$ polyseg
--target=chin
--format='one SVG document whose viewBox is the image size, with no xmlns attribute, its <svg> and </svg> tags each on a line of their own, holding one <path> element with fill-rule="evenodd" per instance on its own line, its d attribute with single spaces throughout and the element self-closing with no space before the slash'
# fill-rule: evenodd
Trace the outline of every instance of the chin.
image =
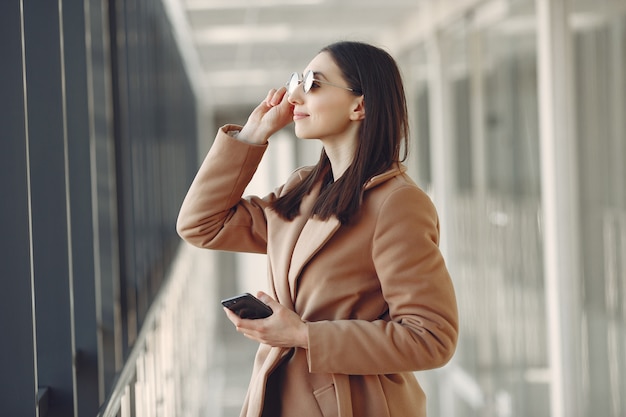
<svg viewBox="0 0 626 417">
<path fill-rule="evenodd" d="M 298 129 L 296 126 L 295 132 L 295 136 L 300 139 L 318 139 L 318 136 L 312 135 L 311 133 L 304 131 L 301 130 L 303 129 Z"/>
</svg>

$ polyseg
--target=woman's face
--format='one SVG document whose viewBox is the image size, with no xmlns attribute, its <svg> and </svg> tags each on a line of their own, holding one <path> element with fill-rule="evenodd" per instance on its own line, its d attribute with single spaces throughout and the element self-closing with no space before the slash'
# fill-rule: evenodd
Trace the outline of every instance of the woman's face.
<svg viewBox="0 0 626 417">
<path fill-rule="evenodd" d="M 322 83 L 314 82 L 309 92 L 305 94 L 301 84 L 289 97 L 289 101 L 294 107 L 295 135 L 300 138 L 306 139 L 334 140 L 357 135 L 358 121 L 362 119 L 362 96 L 356 96 L 350 91 L 336 86 L 349 87 L 342 76 L 341 71 L 328 52 L 321 52 L 307 66 L 304 73 L 310 70 L 314 72 L 314 79 L 334 84 L 335 86 Z"/>
</svg>

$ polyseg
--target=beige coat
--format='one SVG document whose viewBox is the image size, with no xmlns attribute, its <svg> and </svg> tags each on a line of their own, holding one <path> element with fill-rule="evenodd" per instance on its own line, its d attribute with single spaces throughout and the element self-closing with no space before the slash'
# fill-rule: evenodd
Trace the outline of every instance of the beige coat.
<svg viewBox="0 0 626 417">
<path fill-rule="evenodd" d="M 402 166 L 374 178 L 365 185 L 364 202 L 356 224 L 342 227 L 336 218 L 323 221 L 308 216 L 319 189 L 303 199 L 300 216 L 291 221 L 284 221 L 267 205 L 311 172 L 306 168 L 296 171 L 285 184 L 266 197 L 241 197 L 267 146 L 251 145 L 232 138 L 225 133 L 240 127 L 230 125 L 220 130 L 183 203 L 177 225 L 179 233 L 185 240 L 199 247 L 235 251 L 267 253 L 270 287 L 274 297 L 283 305 L 297 312 L 308 325 L 309 349 L 286 349 L 260 345 L 256 358 L 242 416 L 260 417 L 265 405 L 282 401 L 282 416 L 310 417 L 422 417 L 426 415 L 425 397 L 412 372 L 443 366 L 455 351 L 458 327 L 456 302 L 451 280 L 438 247 L 439 231 L 437 214 L 430 198 L 413 183 Z"/>
</svg>

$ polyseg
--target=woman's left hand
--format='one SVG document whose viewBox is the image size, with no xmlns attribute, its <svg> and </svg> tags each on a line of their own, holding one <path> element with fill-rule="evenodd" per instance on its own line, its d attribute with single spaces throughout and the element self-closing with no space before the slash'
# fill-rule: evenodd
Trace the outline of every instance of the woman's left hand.
<svg viewBox="0 0 626 417">
<path fill-rule="evenodd" d="M 248 338 L 255 341 L 275 347 L 295 347 L 308 348 L 308 335 L 307 326 L 297 314 L 283 306 L 264 292 L 258 292 L 257 297 L 266 304 L 273 310 L 273 314 L 265 319 L 243 319 L 228 309 L 224 308 L 228 318 L 235 326 L 238 331 Z"/>
</svg>

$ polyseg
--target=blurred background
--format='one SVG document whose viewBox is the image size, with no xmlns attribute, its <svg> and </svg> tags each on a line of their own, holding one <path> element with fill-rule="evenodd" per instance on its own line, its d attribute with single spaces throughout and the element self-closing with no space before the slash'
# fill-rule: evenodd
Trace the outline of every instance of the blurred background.
<svg viewBox="0 0 626 417">
<path fill-rule="evenodd" d="M 245 291 L 265 289 L 265 257 L 198 250 L 182 243 L 174 231 L 177 213 L 187 189 L 219 126 L 242 122 L 270 88 L 282 85 L 293 71 L 301 71 L 322 46 L 338 40 L 362 40 L 389 50 L 402 67 L 411 119 L 410 173 L 434 200 L 442 221 L 442 247 L 457 290 L 462 327 L 456 355 L 446 367 L 417 374 L 429 398 L 430 417 L 626 417 L 626 12 L 622 0 L 68 0 L 43 1 L 3 0 L 0 4 L 0 306 L 0 416 L 237 416 L 244 397 L 256 346 L 238 335 L 224 317 L 218 300 Z M 261 196 L 280 184 L 295 167 L 318 160 L 318 144 L 297 142 L 290 127 L 277 134 L 249 190 Z"/>
</svg>

